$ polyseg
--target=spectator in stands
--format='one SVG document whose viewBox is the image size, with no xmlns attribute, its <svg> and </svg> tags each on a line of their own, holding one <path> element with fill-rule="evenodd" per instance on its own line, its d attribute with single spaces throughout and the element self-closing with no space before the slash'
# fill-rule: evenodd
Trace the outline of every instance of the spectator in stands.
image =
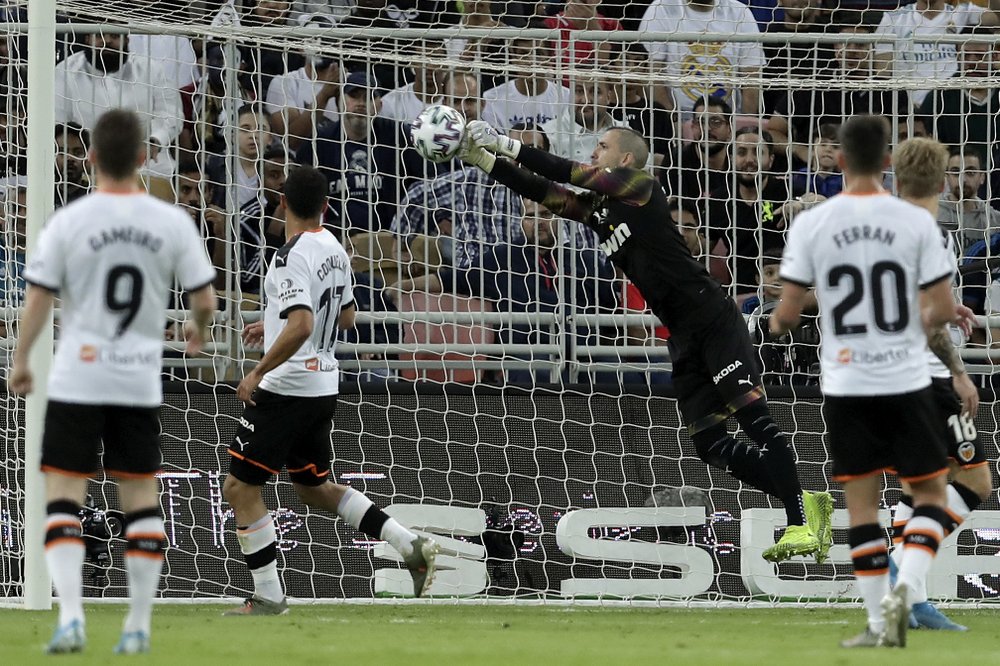
<svg viewBox="0 0 1000 666">
<path fill-rule="evenodd" d="M 764 78 L 775 79 L 802 78 L 813 77 L 827 68 L 827 64 L 835 58 L 830 44 L 820 44 L 789 41 L 785 42 L 765 43 L 763 47 L 767 65 L 764 69 Z M 777 5 L 782 10 L 781 19 L 769 22 L 766 27 L 766 34 L 771 35 L 783 34 L 794 35 L 824 33 L 829 25 L 830 14 L 823 6 L 822 0 L 778 0 Z M 780 100 L 788 91 L 787 86 L 770 85 L 763 91 L 763 109 L 765 114 L 770 115 Z"/>
<path fill-rule="evenodd" d="M 916 106 L 920 106 L 935 82 L 943 82 L 955 75 L 959 68 L 956 44 L 937 42 L 933 38 L 961 33 L 975 26 L 995 26 L 1000 24 L 1000 18 L 996 12 L 968 2 L 948 4 L 943 0 L 917 0 L 916 2 L 884 13 L 874 34 L 895 37 L 900 40 L 894 43 L 878 43 L 875 49 L 876 67 L 880 73 L 898 78 L 916 78 L 927 81 L 927 87 L 911 91 L 911 101 Z M 924 37 L 929 41 L 916 41 Z"/>
<path fill-rule="evenodd" d="M 770 173 L 774 158 L 772 138 L 767 131 L 748 127 L 736 132 L 733 147 L 733 170 L 735 174 L 735 188 L 727 182 L 723 187 L 711 193 L 706 209 L 707 231 L 711 246 L 721 240 L 729 251 L 729 268 L 737 296 L 753 294 L 757 286 L 757 266 L 762 247 L 783 247 L 786 224 L 781 208 L 795 196 L 787 181 Z"/>
<path fill-rule="evenodd" d="M 499 243 L 509 244 L 523 242 L 520 220 L 523 213 L 521 198 L 504 186 L 500 185 L 480 168 L 464 166 L 429 181 L 418 181 L 407 192 L 390 229 L 401 238 L 406 239 L 416 234 L 437 236 L 444 266 L 465 270 L 477 261 L 482 252 Z M 510 136 L 523 144 L 549 151 L 549 144 L 545 134 L 531 126 L 518 125 L 509 131 Z"/>
<path fill-rule="evenodd" d="M 499 65 L 504 63 L 506 59 L 503 52 L 507 40 L 488 38 L 477 39 L 451 38 L 445 40 L 446 53 L 449 58 L 458 59 L 481 66 Z M 457 27 L 489 30 L 512 27 L 499 20 L 493 10 L 493 2 L 489 0 L 468 0 L 462 3 L 462 13 Z"/>
<path fill-rule="evenodd" d="M 146 57 L 128 53 L 128 35 L 95 33 L 87 36 L 87 48 L 68 57 L 55 66 L 55 119 L 57 123 L 75 122 L 89 130 L 102 113 L 112 108 L 121 107 L 135 111 L 146 125 L 148 133 L 148 149 L 147 170 L 170 178 L 175 171 L 168 149 L 180 135 L 183 117 L 179 93 L 167 78 L 159 64 Z"/>
<path fill-rule="evenodd" d="M 541 128 L 549 138 L 552 152 L 556 155 L 582 163 L 589 163 L 591 156 L 604 132 L 612 127 L 629 125 L 626 121 L 615 119 L 610 112 L 612 100 L 610 84 L 604 79 L 579 76 L 575 79 L 573 104 L 554 119 L 542 124 Z"/>
<path fill-rule="evenodd" d="M 289 21 L 300 25 L 306 25 L 310 20 L 318 16 L 326 18 L 333 25 L 349 15 L 353 4 L 351 0 L 293 0 L 289 16 Z"/>
<path fill-rule="evenodd" d="M 431 105 L 443 103 L 443 96 L 448 70 L 429 61 L 442 54 L 442 46 L 426 46 L 417 50 L 418 63 L 413 66 L 415 74 L 413 81 L 388 92 L 383 96 L 379 116 L 392 120 L 410 123 L 426 108 Z"/>
<path fill-rule="evenodd" d="M 617 120 L 624 121 L 630 127 L 638 132 L 650 142 L 652 157 L 653 166 L 666 168 L 671 162 L 671 147 L 674 136 L 674 125 L 670 110 L 663 106 L 651 96 L 651 85 L 645 81 L 623 80 L 622 84 L 614 84 L 615 105 L 610 114 Z M 624 73 L 634 75 L 648 75 L 649 57 L 642 44 L 634 43 L 617 50 L 618 63 Z"/>
<path fill-rule="evenodd" d="M 297 53 L 286 49 L 264 47 L 258 44 L 248 44 L 240 47 L 241 56 L 248 69 L 254 73 L 249 82 L 256 100 L 265 97 L 271 81 L 274 77 L 299 68 L 303 65 L 304 57 Z M 259 0 L 255 2 L 245 3 L 231 0 L 222 6 L 212 23 L 214 28 L 233 26 L 246 28 L 261 27 L 276 27 L 290 24 L 291 0 Z"/>
<path fill-rule="evenodd" d="M 75 123 L 55 125 L 55 168 L 56 180 L 54 204 L 56 208 L 69 204 L 89 192 L 91 184 L 87 168 L 87 156 L 89 144 L 89 132 Z"/>
<path fill-rule="evenodd" d="M 671 77 L 696 75 L 697 82 L 688 84 L 674 92 L 677 109 L 687 118 L 692 112 L 694 103 L 705 96 L 720 96 L 744 114 L 757 115 L 761 109 L 761 90 L 757 87 L 741 87 L 733 85 L 732 81 L 744 77 L 757 77 L 765 64 L 764 52 L 759 42 L 714 41 L 710 42 L 649 42 L 645 44 L 654 62 L 659 63 Z M 715 33 L 746 35 L 758 35 L 758 26 L 749 8 L 738 0 L 653 0 L 642 17 L 639 30 L 648 32 Z"/>
<path fill-rule="evenodd" d="M 1000 232 L 993 233 L 985 240 L 974 243 L 965 250 L 960 269 L 962 289 L 961 293 L 962 303 L 973 310 L 977 314 L 987 314 L 987 289 L 1000 275 Z M 993 302 L 1000 306 L 1000 298 Z"/>
<path fill-rule="evenodd" d="M 704 257 L 705 252 L 706 240 L 700 229 L 699 215 L 697 207 L 691 202 L 684 201 L 673 196 L 668 202 L 668 210 L 672 220 L 677 226 L 689 250 L 694 258 Z"/>
<path fill-rule="evenodd" d="M 481 95 L 478 81 L 475 75 L 466 71 L 457 70 L 449 73 L 445 90 L 446 94 L 445 103 L 462 112 L 467 122 L 481 119 L 485 107 L 485 103 Z"/>
<path fill-rule="evenodd" d="M 259 294 L 266 269 L 274 252 L 285 244 L 285 209 L 280 203 L 289 164 L 289 156 L 282 145 L 272 145 L 263 154 L 262 187 L 258 196 L 250 200 L 239 211 L 239 235 L 236 254 L 239 273 L 239 283 L 242 293 Z"/>
<path fill-rule="evenodd" d="M 27 178 L 20 175 L 6 184 L 0 204 L 4 222 L 0 239 L 0 307 L 17 307 L 23 304 L 25 295 L 26 285 L 22 275 L 25 264 L 27 221 L 26 211 L 27 195 Z M 0 338 L 7 335 L 0 320 Z"/>
<path fill-rule="evenodd" d="M 927 120 L 919 116 L 909 116 L 908 118 L 899 118 L 897 137 L 897 145 L 909 138 L 914 137 L 921 137 L 925 138 L 930 137 L 930 133 Z M 911 130 L 911 123 L 912 125 L 912 133 Z"/>
<path fill-rule="evenodd" d="M 997 150 L 1000 127 L 1000 90 L 995 86 L 994 48 L 991 42 L 976 38 L 988 34 L 983 28 L 973 28 L 964 32 L 970 38 L 960 46 L 960 70 L 954 77 L 965 77 L 961 88 L 940 88 L 927 95 L 920 109 L 920 115 L 929 120 L 932 135 L 942 143 L 951 146 L 961 146 L 966 151 L 976 151 L 985 159 L 983 166 L 990 175 L 999 168 Z"/>
<path fill-rule="evenodd" d="M 342 76 L 339 61 L 333 57 L 314 53 L 307 56 L 305 64 L 299 69 L 277 76 L 271 81 L 267 94 L 265 107 L 269 115 L 272 130 L 275 135 L 282 138 L 290 148 L 296 149 L 304 137 L 311 137 L 316 128 L 325 122 L 336 120 L 338 116 L 339 90 Z"/>
<path fill-rule="evenodd" d="M 257 97 L 248 64 L 242 57 L 237 65 L 237 92 L 226 92 L 226 64 L 224 50 L 219 45 L 207 45 L 205 53 L 205 73 L 200 80 L 184 88 L 180 92 L 185 123 L 178 142 L 181 152 L 208 155 L 222 155 L 227 153 L 226 127 L 230 124 L 231 103 L 237 110 L 256 101 Z"/>
<path fill-rule="evenodd" d="M 146 57 L 159 64 L 172 88 L 179 90 L 195 82 L 199 78 L 198 65 L 198 58 L 192 40 L 188 37 L 180 35 L 148 35 L 139 33 L 130 35 L 128 42 L 130 53 Z"/>
<path fill-rule="evenodd" d="M 8 178 L 26 174 L 27 159 L 26 108 L 27 101 L 25 96 L 12 95 L 8 96 L 0 96 L 0 178 Z"/>
<path fill-rule="evenodd" d="M 571 104 L 572 92 L 563 85 L 548 79 L 538 71 L 539 64 L 545 61 L 551 51 L 551 44 L 542 40 L 514 39 L 509 48 L 511 79 L 502 85 L 486 91 L 484 95 L 485 107 L 482 119 L 500 131 L 504 131 L 516 125 L 530 121 L 540 126 L 556 118 Z"/>
<path fill-rule="evenodd" d="M 227 156 L 215 156 L 208 165 L 207 175 L 215 185 L 213 202 L 220 206 L 226 207 L 229 195 L 233 195 L 236 206 L 240 208 L 257 197 L 260 190 L 260 158 L 271 142 L 270 122 L 261 105 L 251 104 L 240 109 L 237 116 L 237 165 L 230 179 L 228 170 L 231 164 Z"/>
<path fill-rule="evenodd" d="M 559 52 L 563 64 L 568 67 L 574 63 L 580 65 L 603 66 L 610 60 L 612 53 L 612 44 L 608 42 L 596 44 L 587 41 L 573 40 L 571 45 L 571 35 L 572 31 L 588 30 L 615 31 L 623 29 L 618 19 L 606 17 L 598 11 L 602 0 L 567 0 L 561 12 L 544 19 L 544 27 L 560 30 Z"/>
<path fill-rule="evenodd" d="M 844 186 L 843 177 L 837 159 L 839 148 L 839 124 L 824 124 L 817 127 L 813 137 L 810 165 L 799 169 L 792 175 L 792 186 L 798 191 L 815 193 L 828 198 L 840 193 Z"/>
<path fill-rule="evenodd" d="M 593 313 L 618 307 L 613 287 L 614 274 L 607 262 L 600 261 L 596 249 L 574 250 L 559 241 L 558 226 L 552 213 L 536 202 L 523 199 L 524 214 L 521 223 L 525 242 L 516 244 L 498 244 L 480 256 L 478 261 L 466 269 L 450 268 L 439 272 L 401 281 L 387 290 L 389 297 L 396 301 L 400 293 L 419 291 L 430 293 L 454 293 L 482 298 L 493 302 L 498 311 L 513 312 L 548 313 L 555 312 L 561 304 L 576 302 L 577 312 Z M 500 340 L 510 344 L 549 344 L 549 332 L 538 327 L 519 324 L 500 329 Z M 532 381 L 532 373 L 508 373 L 508 381 Z"/>
<path fill-rule="evenodd" d="M 215 187 L 204 175 L 200 164 L 189 155 L 180 159 L 174 181 L 174 189 L 178 206 L 185 210 L 206 240 L 207 249 L 217 271 L 214 287 L 221 290 L 226 288 L 225 246 L 227 215 L 223 209 L 211 203 Z"/>
<path fill-rule="evenodd" d="M 986 179 L 982 164 L 982 158 L 976 150 L 952 146 L 947 169 L 947 186 L 939 204 L 938 220 L 942 227 L 957 235 L 956 241 L 963 250 L 978 242 L 984 241 L 993 233 L 1000 231 L 1000 212 L 990 206 L 978 196 L 978 191 L 984 184 Z"/>
<path fill-rule="evenodd" d="M 846 118 L 859 113 L 882 115 L 892 118 L 898 114 L 905 114 L 910 105 L 906 92 L 883 89 L 869 89 L 855 84 L 868 83 L 877 78 L 873 67 L 872 44 L 850 40 L 852 35 L 869 34 L 868 28 L 855 25 L 839 25 L 832 29 L 849 41 L 836 45 L 834 59 L 829 70 L 821 74 L 820 78 L 831 82 L 819 85 L 819 89 L 811 88 L 791 91 L 778 103 L 774 113 L 767 121 L 766 128 L 775 139 L 775 147 L 782 155 L 791 146 L 792 169 L 797 169 L 809 164 L 809 142 L 817 125 L 828 124 L 842 124 Z"/>
<path fill-rule="evenodd" d="M 316 166 L 329 180 L 331 203 L 326 222 L 346 233 L 369 232 L 388 228 L 395 214 L 399 196 L 405 192 L 412 179 L 424 175 L 429 165 L 410 147 L 401 124 L 376 116 L 381 102 L 381 92 L 366 72 L 355 72 L 349 75 L 342 86 L 340 118 L 320 128 L 315 140 L 302 142 L 296 154 L 297 163 Z"/>
<path fill-rule="evenodd" d="M 692 140 L 679 152 L 677 162 L 664 174 L 663 183 L 666 192 L 685 201 L 697 201 L 724 186 L 729 169 L 729 157 L 732 138 L 732 109 L 722 97 L 704 97 L 696 102 L 693 108 Z"/>
</svg>

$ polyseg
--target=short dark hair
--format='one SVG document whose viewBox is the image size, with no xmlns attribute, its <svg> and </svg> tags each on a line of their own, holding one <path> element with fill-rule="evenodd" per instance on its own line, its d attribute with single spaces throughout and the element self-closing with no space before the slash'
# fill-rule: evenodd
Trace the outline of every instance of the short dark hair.
<svg viewBox="0 0 1000 666">
<path fill-rule="evenodd" d="M 146 137 L 144 129 L 138 115 L 132 110 L 117 108 L 106 112 L 99 117 L 93 129 L 93 143 L 96 154 L 97 170 L 116 180 L 125 180 L 137 172 L 137 161 Z"/>
<path fill-rule="evenodd" d="M 887 120 L 881 116 L 865 114 L 851 116 L 841 127 L 839 134 L 841 149 L 845 162 L 846 170 L 856 174 L 871 175 L 880 174 L 883 170 L 888 152 L 890 129 Z"/>
<path fill-rule="evenodd" d="M 199 174 L 199 176 L 203 174 L 203 170 L 198 161 L 193 156 L 185 156 L 187 157 L 182 157 L 178 163 L 175 174 L 178 176 L 188 174 Z"/>
<path fill-rule="evenodd" d="M 761 138 L 770 153 L 773 157 L 774 151 L 773 145 L 774 143 L 773 135 L 768 131 L 764 129 L 756 127 L 743 127 L 736 132 L 734 136 L 734 140 L 741 136 L 753 134 Z"/>
<path fill-rule="evenodd" d="M 89 148 L 90 142 L 90 132 L 79 124 L 75 122 L 70 122 L 66 123 L 57 123 L 55 126 L 54 136 L 56 140 L 67 137 L 73 136 L 78 137 L 85 148 Z"/>
<path fill-rule="evenodd" d="M 949 158 L 958 156 L 963 158 L 970 157 L 975 157 L 981 169 L 986 162 L 983 156 L 983 154 L 978 147 L 973 147 L 962 145 L 952 145 L 948 148 Z"/>
<path fill-rule="evenodd" d="M 815 140 L 825 140 L 835 142 L 839 142 L 839 138 L 840 124 L 836 123 L 824 123 L 817 126 L 816 127 L 813 138 Z"/>
<path fill-rule="evenodd" d="M 697 112 L 698 110 L 712 106 L 716 106 L 722 109 L 723 113 L 727 117 L 732 115 L 733 111 L 732 107 L 723 97 L 714 95 L 706 95 L 696 100 L 692 109 L 692 112 Z"/>
<path fill-rule="evenodd" d="M 510 127 L 508 131 L 530 131 L 537 132 L 542 138 L 543 150 L 548 153 L 551 149 L 551 145 L 548 136 L 539 124 L 535 123 L 535 120 L 529 118 L 522 122 L 517 123 Z"/>
<path fill-rule="evenodd" d="M 269 117 L 266 113 L 263 106 L 259 103 L 251 103 L 245 104 L 238 109 L 237 115 L 237 119 L 241 118 L 246 115 L 254 115 L 269 119 Z"/>
<path fill-rule="evenodd" d="M 667 202 L 667 207 L 668 215 L 673 212 L 686 212 L 692 215 L 700 227 L 700 214 L 696 205 L 690 199 L 677 197 L 670 197 Z"/>
<path fill-rule="evenodd" d="M 298 217 L 304 219 L 316 218 L 323 212 L 327 205 L 328 184 L 326 177 L 315 168 L 307 166 L 297 166 L 290 171 L 285 182 L 283 193 L 286 200 L 288 210 Z"/>
<path fill-rule="evenodd" d="M 273 162 L 281 159 L 287 161 L 291 158 L 287 150 L 280 142 L 275 142 L 266 148 L 263 154 L 262 159 L 267 162 L 268 161 Z"/>
</svg>

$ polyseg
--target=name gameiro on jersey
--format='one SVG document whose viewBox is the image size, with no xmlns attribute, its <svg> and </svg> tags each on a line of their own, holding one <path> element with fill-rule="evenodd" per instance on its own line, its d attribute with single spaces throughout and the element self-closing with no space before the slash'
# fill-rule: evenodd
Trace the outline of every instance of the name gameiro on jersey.
<svg viewBox="0 0 1000 666">
<path fill-rule="evenodd" d="M 59 341 L 49 380 L 49 398 L 62 402 L 150 407 L 162 403 L 162 384 L 160 376 L 168 300 L 175 281 L 185 290 L 196 290 L 209 285 L 216 277 L 204 243 L 190 217 L 178 208 L 143 193 L 125 195 L 96 192 L 56 212 L 44 228 L 24 273 L 27 282 L 59 293 L 61 300 Z"/>
<path fill-rule="evenodd" d="M 954 263 L 944 246 L 936 222 L 927 211 L 886 193 L 871 196 L 839 195 L 798 216 L 790 229 L 781 267 L 781 279 L 815 288 L 820 306 L 822 387 L 825 394 L 839 396 L 891 395 L 915 391 L 930 385 L 930 376 L 926 355 L 926 338 L 920 318 L 917 291 L 952 276 Z"/>
<path fill-rule="evenodd" d="M 309 339 L 286 361 L 265 375 L 259 386 L 265 390 L 284 395 L 312 397 L 336 394 L 339 389 L 339 366 L 335 356 L 340 312 L 354 303 L 353 278 L 347 253 L 337 239 L 325 228 L 296 235 L 274 255 L 265 280 L 264 345 L 268 350 L 286 325 L 289 314 L 297 309 L 309 309 L 313 314 L 313 332 Z"/>
</svg>

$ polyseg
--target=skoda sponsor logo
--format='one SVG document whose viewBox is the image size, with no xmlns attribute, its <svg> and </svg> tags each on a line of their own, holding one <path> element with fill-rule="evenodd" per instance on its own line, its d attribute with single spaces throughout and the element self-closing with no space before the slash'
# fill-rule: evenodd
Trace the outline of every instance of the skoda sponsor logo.
<svg viewBox="0 0 1000 666">
<path fill-rule="evenodd" d="M 718 385 L 720 381 L 739 368 L 743 366 L 740 360 L 736 360 L 735 362 L 730 364 L 713 377 L 713 384 Z"/>
</svg>

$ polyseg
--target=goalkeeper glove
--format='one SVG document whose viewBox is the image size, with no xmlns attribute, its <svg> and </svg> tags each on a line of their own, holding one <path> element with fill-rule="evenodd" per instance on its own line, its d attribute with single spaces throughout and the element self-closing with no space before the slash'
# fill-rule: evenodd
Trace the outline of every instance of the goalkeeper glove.
<svg viewBox="0 0 1000 666">
<path fill-rule="evenodd" d="M 466 163 L 479 168 L 487 173 L 491 172 L 496 160 L 495 156 L 473 142 L 467 132 L 463 139 L 461 148 L 458 154 L 459 159 Z"/>
<path fill-rule="evenodd" d="M 486 122 L 476 120 L 469 123 L 466 128 L 466 132 L 473 144 L 494 153 L 513 158 L 517 157 L 521 148 L 521 142 L 501 134 Z"/>
</svg>

